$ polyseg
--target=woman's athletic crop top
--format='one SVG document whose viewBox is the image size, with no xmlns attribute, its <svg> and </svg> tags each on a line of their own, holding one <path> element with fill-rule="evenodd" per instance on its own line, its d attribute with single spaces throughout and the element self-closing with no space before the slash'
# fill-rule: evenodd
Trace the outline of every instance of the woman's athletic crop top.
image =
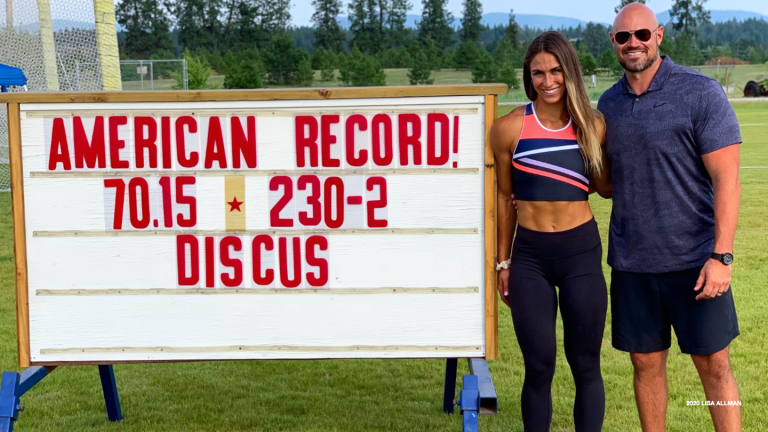
<svg viewBox="0 0 768 432">
<path fill-rule="evenodd" d="M 586 166 L 581 154 L 574 129 L 570 120 L 563 129 L 553 130 L 544 127 L 537 118 L 532 102 L 526 106 L 521 135 L 513 154 L 512 171 L 516 199 L 523 201 L 584 201 L 588 200 L 589 184 Z"/>
</svg>

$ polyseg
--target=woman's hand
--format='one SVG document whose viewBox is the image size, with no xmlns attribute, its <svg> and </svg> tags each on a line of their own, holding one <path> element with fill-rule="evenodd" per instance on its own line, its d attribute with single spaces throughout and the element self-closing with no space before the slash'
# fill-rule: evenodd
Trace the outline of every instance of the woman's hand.
<svg viewBox="0 0 768 432">
<path fill-rule="evenodd" d="M 509 308 L 510 306 L 508 298 L 508 293 L 509 269 L 503 269 L 498 272 L 497 277 L 497 288 L 502 300 Z"/>
</svg>

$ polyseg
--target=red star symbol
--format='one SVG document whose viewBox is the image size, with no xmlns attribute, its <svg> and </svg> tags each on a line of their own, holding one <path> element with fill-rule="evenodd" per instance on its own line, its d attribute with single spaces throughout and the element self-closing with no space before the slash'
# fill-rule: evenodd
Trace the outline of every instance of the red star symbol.
<svg viewBox="0 0 768 432">
<path fill-rule="evenodd" d="M 245 202 L 239 202 L 235 196 L 234 199 L 232 202 L 227 202 L 231 207 L 230 212 L 236 210 L 240 212 L 241 212 L 241 208 L 239 207 Z"/>
</svg>

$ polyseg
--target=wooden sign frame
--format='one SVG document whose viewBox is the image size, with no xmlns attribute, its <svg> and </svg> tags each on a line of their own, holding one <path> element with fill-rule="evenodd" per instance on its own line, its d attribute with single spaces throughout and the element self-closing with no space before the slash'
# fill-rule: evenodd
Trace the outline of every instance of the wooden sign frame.
<svg viewBox="0 0 768 432">
<path fill-rule="evenodd" d="M 67 93 L 7 93 L 0 96 L 0 102 L 8 104 L 9 138 L 13 213 L 16 280 L 18 351 L 19 366 L 25 367 L 44 364 L 31 362 L 27 255 L 21 133 L 21 103 L 80 103 L 175 102 L 313 100 L 336 99 L 425 97 L 430 96 L 484 96 L 485 116 L 484 224 L 485 276 L 485 359 L 496 359 L 498 355 L 497 335 L 498 331 L 498 303 L 496 291 L 497 274 L 495 270 L 496 254 L 496 176 L 493 152 L 490 147 L 490 129 L 497 115 L 498 94 L 506 94 L 508 86 L 501 84 L 484 85 L 384 87 L 321 89 L 194 91 Z M 110 363 L 138 363 L 144 361 L 126 361 Z M 64 362 L 59 364 L 71 364 L 74 362 Z"/>
</svg>

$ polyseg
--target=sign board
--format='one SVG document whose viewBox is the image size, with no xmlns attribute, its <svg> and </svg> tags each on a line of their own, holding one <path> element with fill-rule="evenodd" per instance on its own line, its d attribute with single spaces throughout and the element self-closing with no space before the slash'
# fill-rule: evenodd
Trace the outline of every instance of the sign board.
<svg viewBox="0 0 768 432">
<path fill-rule="evenodd" d="M 329 98 L 308 90 L 302 95 L 266 92 L 228 92 L 144 94 L 28 95 L 26 100 L 10 100 L 11 138 L 18 284 L 20 361 L 38 365 L 201 360 L 258 359 L 470 357 L 495 357 L 496 315 L 492 156 L 488 167 L 487 131 L 495 114 L 495 96 L 482 86 L 462 86 L 397 97 L 398 88 L 376 97 L 356 97 L 342 91 Z"/>
</svg>

